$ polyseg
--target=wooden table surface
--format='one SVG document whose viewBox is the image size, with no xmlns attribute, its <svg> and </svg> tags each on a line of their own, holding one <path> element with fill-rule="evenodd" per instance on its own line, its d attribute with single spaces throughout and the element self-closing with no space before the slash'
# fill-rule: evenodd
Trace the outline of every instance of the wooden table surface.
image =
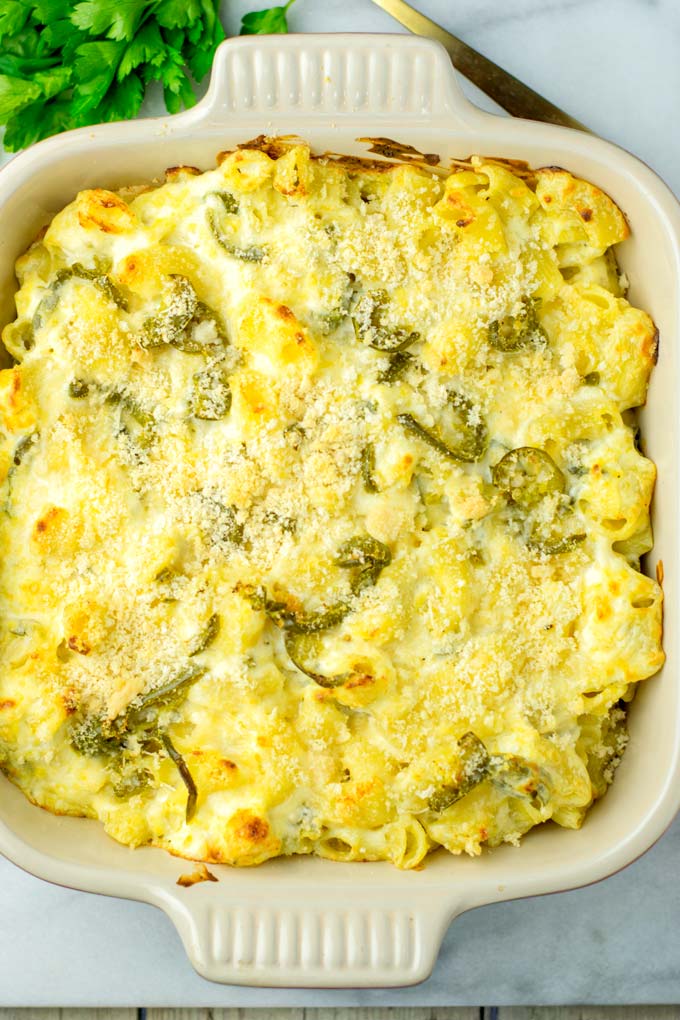
<svg viewBox="0 0 680 1020">
<path fill-rule="evenodd" d="M 0 1009 L 0 1020 L 680 1020 L 680 1006 L 518 1007 L 347 1008 L 225 1009 L 167 1009 L 163 1008 L 135 1009 L 56 1009 L 20 1008 Z"/>
</svg>

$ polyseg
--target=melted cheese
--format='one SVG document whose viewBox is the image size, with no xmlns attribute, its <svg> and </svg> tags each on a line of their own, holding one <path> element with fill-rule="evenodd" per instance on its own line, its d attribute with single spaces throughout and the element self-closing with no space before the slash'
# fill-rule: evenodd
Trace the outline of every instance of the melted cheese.
<svg viewBox="0 0 680 1020">
<path fill-rule="evenodd" d="M 3 562 L 0 566 L 0 766 L 30 797 L 49 810 L 99 818 L 113 837 L 131 845 L 150 843 L 187 857 L 246 866 L 279 854 L 314 853 L 339 859 L 386 859 L 411 868 L 438 844 L 457 854 L 512 841 L 543 820 L 578 827 L 593 799 L 604 794 L 625 745 L 623 701 L 661 665 L 661 590 L 638 570 L 638 557 L 650 548 L 649 506 L 656 470 L 637 450 L 625 411 L 643 401 L 657 341 L 652 321 L 624 298 L 611 247 L 627 235 L 625 220 L 606 194 L 560 170 L 517 176 L 510 165 L 474 159 L 448 176 L 412 166 L 373 166 L 311 157 L 306 145 L 239 148 L 206 174 L 177 167 L 162 186 L 120 196 L 101 189 L 80 193 L 18 262 L 17 320 L 2 335 L 17 364 L 0 373 Z M 509 489 L 499 462 L 519 448 L 552 479 L 543 490 L 522 473 Z"/>
</svg>

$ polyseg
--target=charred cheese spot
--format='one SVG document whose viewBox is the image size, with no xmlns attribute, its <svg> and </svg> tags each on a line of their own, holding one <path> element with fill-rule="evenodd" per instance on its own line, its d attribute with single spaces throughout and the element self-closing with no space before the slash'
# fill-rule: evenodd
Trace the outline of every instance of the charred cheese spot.
<svg viewBox="0 0 680 1020">
<path fill-rule="evenodd" d="M 165 172 L 165 177 L 166 181 L 172 181 L 180 179 L 185 176 L 200 176 L 202 172 L 201 170 L 195 167 L 187 165 L 181 165 L 176 167 L 167 168 Z"/>
<path fill-rule="evenodd" d="M 64 507 L 52 506 L 45 510 L 35 522 L 32 535 L 32 541 L 42 554 L 62 554 L 73 547 L 74 532 L 71 526 L 70 515 Z"/>
<path fill-rule="evenodd" d="M 101 189 L 94 189 L 89 191 L 81 192 L 77 199 L 78 205 L 78 218 L 81 226 L 86 229 L 96 229 L 106 233 L 120 234 L 125 233 L 135 226 L 136 218 L 127 204 L 115 193 Z"/>
<path fill-rule="evenodd" d="M 245 813 L 239 820 L 239 824 L 235 831 L 236 837 L 248 842 L 259 843 L 265 840 L 269 834 L 269 826 L 264 820 L 255 816 L 250 816 Z"/>
<path fill-rule="evenodd" d="M 36 412 L 29 395 L 26 391 L 22 376 L 22 370 L 18 365 L 13 368 L 0 370 L 0 416 L 3 424 L 8 430 L 19 432 L 30 428 L 36 423 Z"/>
</svg>

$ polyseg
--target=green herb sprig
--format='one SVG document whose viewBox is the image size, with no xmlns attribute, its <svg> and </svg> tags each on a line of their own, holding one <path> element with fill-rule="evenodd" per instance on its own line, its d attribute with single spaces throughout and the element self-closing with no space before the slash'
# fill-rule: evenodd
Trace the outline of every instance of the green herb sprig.
<svg viewBox="0 0 680 1020">
<path fill-rule="evenodd" d="M 289 0 L 284 6 L 277 6 L 263 10 L 248 13 L 242 18 L 241 35 L 260 34 L 282 34 L 288 32 L 287 13 L 294 0 Z"/>
<path fill-rule="evenodd" d="M 83 0 L 74 4 L 64 0 L 2 0 L 0 7 L 0 125 L 5 125 L 4 148 L 13 152 L 60 131 L 101 122 L 129 119 L 138 114 L 148 85 L 155 80 L 162 84 L 166 107 L 171 114 L 193 105 L 196 99 L 192 82 L 200 82 L 210 69 L 216 47 L 226 37 L 218 15 L 219 0 Z M 243 18 L 242 35 L 287 31 L 286 13 L 293 0 L 285 6 L 249 13 Z"/>
</svg>

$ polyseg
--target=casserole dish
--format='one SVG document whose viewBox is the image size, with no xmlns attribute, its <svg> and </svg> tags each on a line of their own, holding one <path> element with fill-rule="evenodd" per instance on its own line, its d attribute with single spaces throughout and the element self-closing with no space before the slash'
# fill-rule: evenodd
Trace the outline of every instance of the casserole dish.
<svg viewBox="0 0 680 1020">
<path fill-rule="evenodd" d="M 389 136 L 447 160 L 475 153 L 525 160 L 535 166 L 558 164 L 604 188 L 630 218 L 633 236 L 621 249 L 621 264 L 631 281 L 631 299 L 654 315 L 662 336 L 660 363 L 652 378 L 648 407 L 641 415 L 646 451 L 659 468 L 654 520 L 656 543 L 649 569 L 664 560 L 667 622 L 675 606 L 678 424 L 673 398 L 679 374 L 674 342 L 678 329 L 679 211 L 673 198 L 648 168 L 609 144 L 566 129 L 498 118 L 478 111 L 461 96 L 445 52 L 435 44 L 400 36 L 308 36 L 231 41 L 220 47 L 208 96 L 197 108 L 173 118 L 106 126 L 69 133 L 38 145 L 13 161 L 0 175 L 0 192 L 5 228 L 0 246 L 2 321 L 10 319 L 13 264 L 41 224 L 83 187 L 115 188 L 160 176 L 165 167 L 185 162 L 211 166 L 217 151 L 260 133 L 300 134 L 319 151 L 365 154 L 360 136 Z M 375 986 L 411 984 L 428 976 L 447 924 L 463 910 L 498 900 L 574 887 L 605 877 L 643 853 L 671 821 L 679 802 L 677 654 L 673 629 L 667 626 L 665 670 L 646 685 L 630 715 L 631 741 L 612 789 L 577 832 L 546 827 L 530 836 L 519 850 L 506 846 L 472 861 L 435 855 L 421 872 L 396 872 L 376 863 L 341 867 L 328 861 L 304 858 L 273 861 L 253 871 L 213 868 L 220 884 L 202 883 L 190 889 L 177 887 L 177 877 L 193 867 L 148 848 L 131 851 L 112 842 L 94 821 L 49 816 L 29 804 L 5 779 L 0 785 L 0 852 L 40 877 L 76 888 L 146 901 L 164 909 L 176 924 L 193 964 L 203 976 L 219 981 L 282 986 Z"/>
</svg>

